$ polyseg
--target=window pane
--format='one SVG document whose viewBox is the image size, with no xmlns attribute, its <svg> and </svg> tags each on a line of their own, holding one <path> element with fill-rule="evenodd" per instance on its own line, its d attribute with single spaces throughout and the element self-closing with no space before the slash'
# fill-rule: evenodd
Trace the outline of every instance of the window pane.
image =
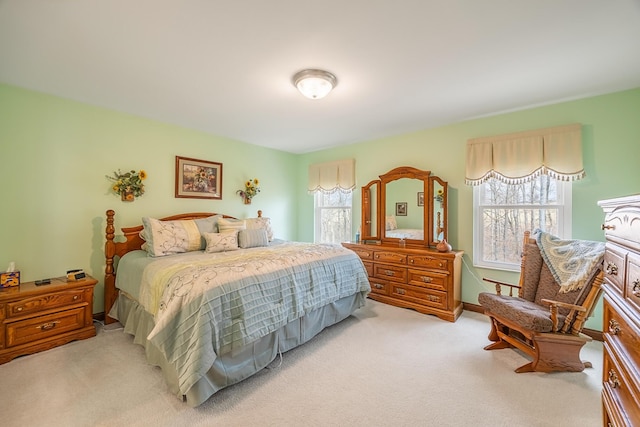
<svg viewBox="0 0 640 427">
<path fill-rule="evenodd" d="M 351 240 L 352 216 L 352 192 L 335 191 L 330 193 L 317 192 L 315 196 L 315 242 L 340 244 L 339 243 Z"/>
<path fill-rule="evenodd" d="M 530 205 L 535 204 L 556 204 L 560 202 L 558 192 L 556 180 L 544 175 L 531 182 L 516 184 L 507 184 L 493 179 L 483 185 L 482 197 L 480 203 L 482 205 L 511 205 L 526 204 Z"/>
<path fill-rule="evenodd" d="M 524 209 L 483 209 L 483 236 L 482 257 L 483 261 L 505 263 L 514 263 L 519 265 L 522 245 L 522 239 L 525 231 L 533 231 L 538 228 L 554 235 L 558 235 L 558 209 Z"/>
</svg>

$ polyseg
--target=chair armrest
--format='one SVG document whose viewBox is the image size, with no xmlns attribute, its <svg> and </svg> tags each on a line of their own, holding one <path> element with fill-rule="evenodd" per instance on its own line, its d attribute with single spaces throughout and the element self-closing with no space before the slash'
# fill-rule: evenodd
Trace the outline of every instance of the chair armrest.
<svg viewBox="0 0 640 427">
<path fill-rule="evenodd" d="M 586 312 L 587 310 L 585 307 L 567 303 L 553 300 L 546 299 L 542 299 L 541 302 L 550 306 L 551 307 L 553 306 L 565 308 L 571 310 L 575 310 L 579 312 Z"/>
<path fill-rule="evenodd" d="M 513 289 L 519 289 L 522 287 L 521 286 L 493 280 L 487 278 L 483 278 L 483 280 L 491 283 L 495 284 L 496 289 L 496 293 L 497 295 L 501 295 L 501 286 L 507 286 L 510 288 L 509 292 L 509 296 L 513 296 Z"/>
<path fill-rule="evenodd" d="M 565 308 L 571 310 L 575 310 L 579 312 L 586 312 L 587 310 L 585 307 L 553 300 L 545 299 L 541 299 L 541 303 L 549 305 L 550 312 L 550 316 L 552 323 L 552 331 L 557 333 L 558 329 L 558 316 L 557 318 L 558 311 L 558 307 Z"/>
</svg>

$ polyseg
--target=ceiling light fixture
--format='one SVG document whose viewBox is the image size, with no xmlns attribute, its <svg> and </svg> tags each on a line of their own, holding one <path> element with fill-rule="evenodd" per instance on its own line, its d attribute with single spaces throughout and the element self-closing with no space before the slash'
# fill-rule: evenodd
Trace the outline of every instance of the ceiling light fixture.
<svg viewBox="0 0 640 427">
<path fill-rule="evenodd" d="M 331 73 L 323 70 L 313 69 L 306 69 L 296 73 L 292 79 L 294 86 L 306 97 L 310 99 L 320 99 L 326 96 L 337 84 L 337 78 Z"/>
</svg>

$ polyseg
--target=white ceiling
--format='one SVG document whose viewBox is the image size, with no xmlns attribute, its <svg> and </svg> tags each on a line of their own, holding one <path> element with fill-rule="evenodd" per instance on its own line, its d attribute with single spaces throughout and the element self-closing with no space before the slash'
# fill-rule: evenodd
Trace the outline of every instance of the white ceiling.
<svg viewBox="0 0 640 427">
<path fill-rule="evenodd" d="M 0 0 L 0 82 L 19 86 L 284 151 L 301 153 L 439 126 L 481 116 L 640 87 L 640 0 L 234 0 Z M 323 68 L 337 75 L 338 86 L 327 98 L 313 101 L 302 97 L 291 84 L 292 75 L 303 68 Z"/>
</svg>

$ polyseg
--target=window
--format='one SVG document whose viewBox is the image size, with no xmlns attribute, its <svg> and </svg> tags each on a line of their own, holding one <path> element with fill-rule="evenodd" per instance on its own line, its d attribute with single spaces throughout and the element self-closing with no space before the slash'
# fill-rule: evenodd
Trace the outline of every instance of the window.
<svg viewBox="0 0 640 427">
<path fill-rule="evenodd" d="M 507 184 L 492 178 L 474 188 L 474 265 L 480 267 L 519 271 L 520 265 L 520 255 L 524 231 L 540 229 L 563 238 L 569 238 L 571 234 L 571 182 L 557 180 L 547 175 L 541 175 L 528 182 L 516 184 Z"/>
<path fill-rule="evenodd" d="M 334 191 L 330 192 L 316 191 L 314 195 L 315 203 L 315 213 L 314 222 L 315 226 L 314 241 L 318 243 L 339 243 L 351 240 L 352 216 L 352 191 Z"/>
</svg>

